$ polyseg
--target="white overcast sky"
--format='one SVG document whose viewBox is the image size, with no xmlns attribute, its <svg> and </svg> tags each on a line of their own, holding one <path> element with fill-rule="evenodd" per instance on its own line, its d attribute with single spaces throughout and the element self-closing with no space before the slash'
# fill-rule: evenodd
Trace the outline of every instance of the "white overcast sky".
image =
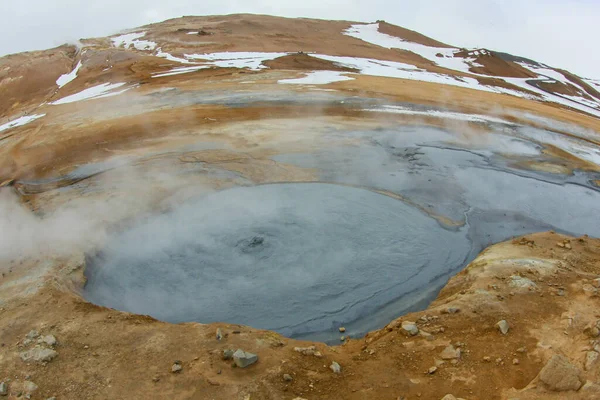
<svg viewBox="0 0 600 400">
<path fill-rule="evenodd" d="M 79 38 L 110 35 L 120 30 L 183 15 L 206 15 L 240 13 L 256 13 L 295 17 L 354 20 L 368 22 L 380 19 L 415 30 L 439 40 L 460 47 L 484 47 L 530 58 L 553 66 L 567 69 L 584 77 L 600 79 L 600 0 L 329 0 L 80 0 L 0 0 L 0 55 L 29 50 L 54 47 L 68 41 L 73 42 Z"/>
</svg>

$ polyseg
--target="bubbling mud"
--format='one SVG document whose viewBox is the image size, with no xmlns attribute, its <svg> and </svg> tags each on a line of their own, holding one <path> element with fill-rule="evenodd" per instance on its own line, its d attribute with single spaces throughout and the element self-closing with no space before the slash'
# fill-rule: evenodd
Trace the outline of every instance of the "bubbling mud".
<svg viewBox="0 0 600 400">
<path fill-rule="evenodd" d="M 96 256 L 88 259 L 86 296 L 91 302 L 172 322 L 192 321 L 209 322 L 224 321 L 275 330 L 289 336 L 332 330 L 342 324 L 367 316 L 385 304 L 417 288 L 425 286 L 436 277 L 460 266 L 469 252 L 470 247 L 462 232 L 443 229 L 436 221 L 417 209 L 393 198 L 363 189 L 338 185 L 314 184 L 279 184 L 234 188 L 203 197 L 169 212 L 149 219 L 116 237 Z"/>
</svg>

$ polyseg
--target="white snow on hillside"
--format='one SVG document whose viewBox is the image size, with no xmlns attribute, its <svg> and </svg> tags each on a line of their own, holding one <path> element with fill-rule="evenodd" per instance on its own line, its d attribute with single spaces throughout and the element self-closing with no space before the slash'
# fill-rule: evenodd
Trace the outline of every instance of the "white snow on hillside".
<svg viewBox="0 0 600 400">
<path fill-rule="evenodd" d="M 20 126 L 22 126 L 33 121 L 46 115 L 47 114 L 34 114 L 32 115 L 22 116 L 2 125 L 0 125 L 0 132 L 4 131 L 8 129 Z"/>
<path fill-rule="evenodd" d="M 74 80 L 77 76 L 77 74 L 82 65 L 82 61 L 79 61 L 75 68 L 70 72 L 71 73 L 61 75 L 56 81 L 56 85 L 57 84 L 59 88 L 61 88 L 70 82 Z"/>
<path fill-rule="evenodd" d="M 99 85 L 98 85 L 85 89 L 80 92 L 70 95 L 58 100 L 49 104 L 56 105 L 71 103 L 79 101 L 108 97 L 117 95 L 122 93 L 128 90 L 129 88 L 114 92 L 111 92 L 112 90 L 123 86 L 126 83 L 104 83 Z"/>
<path fill-rule="evenodd" d="M 143 40 L 137 40 L 140 38 L 145 36 L 146 32 L 131 33 L 124 34 L 110 39 L 115 47 L 119 47 L 123 46 L 125 49 L 129 49 L 131 45 L 138 50 L 143 50 L 141 51 L 150 50 L 154 50 L 157 44 L 151 41 Z"/>
<path fill-rule="evenodd" d="M 344 72 L 334 71 L 313 71 L 300 78 L 278 80 L 278 84 L 326 84 L 340 81 L 353 80 L 354 78 L 347 76 L 341 74 Z"/>
<path fill-rule="evenodd" d="M 186 64 L 193 64 L 193 63 L 186 59 L 174 56 L 169 53 L 165 52 L 163 52 L 161 48 L 158 48 L 156 53 L 155 56 L 167 59 L 167 60 L 181 63 Z"/>
<path fill-rule="evenodd" d="M 428 46 L 413 42 L 408 41 L 379 32 L 379 23 L 361 24 L 353 25 L 344 32 L 344 34 L 364 41 L 373 44 L 390 49 L 394 48 L 409 51 L 415 53 L 441 67 L 468 73 L 470 68 L 476 59 L 462 58 L 454 55 L 462 50 L 456 48 L 434 47 Z"/>
<path fill-rule="evenodd" d="M 514 123 L 498 118 L 490 116 L 474 114 L 469 114 L 449 111 L 437 110 L 424 110 L 426 111 L 417 110 L 406 107 L 398 106 L 384 105 L 384 106 L 376 108 L 363 109 L 363 111 L 392 113 L 396 114 L 413 115 L 428 117 L 459 120 L 463 121 L 472 122 L 496 123 L 514 125 Z"/>
<path fill-rule="evenodd" d="M 181 67 L 175 68 L 166 72 L 159 73 L 155 74 L 152 75 L 153 78 L 163 77 L 177 75 L 186 73 L 195 72 L 199 70 L 209 68 L 209 66 L 203 65 L 196 65 L 198 66 L 185 67 Z"/>
<path fill-rule="evenodd" d="M 261 64 L 263 62 L 287 55 L 289 53 L 274 53 L 252 52 L 217 52 L 219 53 L 195 54 L 185 54 L 184 57 L 195 60 L 204 60 L 205 64 L 223 68 L 247 68 L 253 70 L 268 68 Z"/>
</svg>

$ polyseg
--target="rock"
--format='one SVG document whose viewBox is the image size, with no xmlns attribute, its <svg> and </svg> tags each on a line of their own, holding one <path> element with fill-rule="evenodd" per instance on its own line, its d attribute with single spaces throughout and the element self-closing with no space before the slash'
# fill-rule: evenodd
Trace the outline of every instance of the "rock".
<svg viewBox="0 0 600 400">
<path fill-rule="evenodd" d="M 527 278 L 516 275 L 513 275 L 508 278 L 508 284 L 510 287 L 522 289 L 532 289 L 537 287 L 537 285 L 531 280 Z"/>
<path fill-rule="evenodd" d="M 32 340 L 38 337 L 39 336 L 39 332 L 36 330 L 31 330 L 26 336 L 27 339 Z"/>
<path fill-rule="evenodd" d="M 448 394 L 444 396 L 441 400 L 459 400 L 456 397 L 451 394 Z"/>
<path fill-rule="evenodd" d="M 403 321 L 401 325 L 402 329 L 411 336 L 414 336 L 418 334 L 419 330 L 414 322 L 404 321 Z"/>
<path fill-rule="evenodd" d="M 518 365 L 520 364 L 520 360 L 516 358 L 515 357 L 512 361 L 513 366 L 514 365 Z"/>
<path fill-rule="evenodd" d="M 226 349 L 222 351 L 224 352 L 223 353 L 222 358 L 224 360 L 229 360 L 233 358 L 234 351 L 230 349 Z"/>
<path fill-rule="evenodd" d="M 180 361 L 175 361 L 173 365 L 172 364 L 171 372 L 174 373 L 179 373 L 183 369 Z"/>
<path fill-rule="evenodd" d="M 334 373 L 339 374 L 341 373 L 341 367 L 337 362 L 333 361 L 330 366 L 330 368 Z"/>
<path fill-rule="evenodd" d="M 56 397 L 51 397 L 49 398 L 45 400 L 56 400 Z"/>
<path fill-rule="evenodd" d="M 8 387 L 7 383 L 3 382 L 0 382 L 0 396 L 7 396 L 8 394 Z"/>
<path fill-rule="evenodd" d="M 56 345 L 57 341 L 54 335 L 48 335 L 41 337 L 41 342 L 44 343 L 49 346 L 53 346 L 52 347 Z"/>
<path fill-rule="evenodd" d="M 344 327 L 339 327 L 339 331 L 340 333 L 344 333 L 346 330 L 346 328 Z"/>
<path fill-rule="evenodd" d="M 291 375 L 287 374 L 283 374 L 283 380 L 287 382 L 291 382 L 293 379 L 293 377 Z"/>
<path fill-rule="evenodd" d="M 233 359 L 235 364 L 241 368 L 245 368 L 257 362 L 259 357 L 255 354 L 243 351 L 242 349 L 237 349 L 233 355 Z"/>
<path fill-rule="evenodd" d="M 317 351 L 315 346 L 310 346 L 308 347 L 296 347 L 295 346 L 294 351 L 298 352 L 304 355 L 313 355 L 319 357 L 323 356 L 322 355 L 319 351 Z"/>
<path fill-rule="evenodd" d="M 557 355 L 555 354 L 542 369 L 539 376 L 541 382 L 543 382 L 550 390 L 557 391 L 563 391 L 578 390 L 583 384 L 581 377 L 581 372 L 578 368 L 571 364 L 567 358 L 561 355 Z"/>
<path fill-rule="evenodd" d="M 502 334 L 505 335 L 508 333 L 510 327 L 507 321 L 505 320 L 500 320 L 496 325 Z"/>
<path fill-rule="evenodd" d="M 438 368 L 435 366 L 433 366 L 428 369 L 428 374 L 434 374 L 437 370 Z"/>
<path fill-rule="evenodd" d="M 591 323 L 586 326 L 583 331 L 584 333 L 585 334 L 593 338 L 600 336 L 600 327 L 597 325 L 600 325 L 600 321 L 592 323 Z"/>
<path fill-rule="evenodd" d="M 51 349 L 44 348 L 37 346 L 30 350 L 20 353 L 20 357 L 23 361 L 28 362 L 34 361 L 35 362 L 49 362 L 59 354 L 57 352 Z"/>
<path fill-rule="evenodd" d="M 434 340 L 434 336 L 431 334 L 425 331 L 422 330 L 419 332 L 420 336 L 421 336 L 427 340 L 430 341 Z"/>
<path fill-rule="evenodd" d="M 33 382 L 29 381 L 25 381 L 23 384 L 23 389 L 26 393 L 30 394 L 34 392 L 34 391 L 38 389 L 38 385 L 37 385 Z"/>
<path fill-rule="evenodd" d="M 600 354 L 595 351 L 590 351 L 588 352 L 587 352 L 585 361 L 584 368 L 586 371 L 590 371 L 594 367 L 597 362 L 600 355 Z"/>
<path fill-rule="evenodd" d="M 449 314 L 454 314 L 460 312 L 460 308 L 456 307 L 450 307 L 446 309 Z"/>
<path fill-rule="evenodd" d="M 585 295 L 589 297 L 591 297 L 597 295 L 598 289 L 597 289 L 593 286 L 590 284 L 584 284 L 582 287 L 582 289 Z"/>
<path fill-rule="evenodd" d="M 585 392 L 590 393 L 600 394 L 600 385 L 598 384 L 596 384 L 590 381 L 587 381 L 583 386 L 580 391 L 581 392 Z"/>
<path fill-rule="evenodd" d="M 484 356 L 483 359 L 483 361 L 487 362 L 491 362 L 491 357 L 487 356 Z"/>
<path fill-rule="evenodd" d="M 217 328 L 216 333 L 216 340 L 221 341 L 224 336 L 222 332 L 221 328 Z"/>
<path fill-rule="evenodd" d="M 341 336 L 340 338 L 340 342 L 341 340 L 342 342 L 346 340 L 346 336 Z"/>
<path fill-rule="evenodd" d="M 445 360 L 459 359 L 461 355 L 461 350 L 459 349 L 455 349 L 453 345 L 449 345 L 442 351 L 441 356 L 442 359 Z"/>
<path fill-rule="evenodd" d="M 597 279 L 592 280 L 592 286 L 594 286 L 596 288 L 600 288 L 600 278 L 595 278 Z"/>
</svg>

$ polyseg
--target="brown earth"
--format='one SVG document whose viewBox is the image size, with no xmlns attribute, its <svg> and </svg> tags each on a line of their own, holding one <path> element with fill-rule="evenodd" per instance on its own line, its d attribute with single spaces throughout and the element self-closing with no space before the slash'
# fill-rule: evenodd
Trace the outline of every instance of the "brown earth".
<svg viewBox="0 0 600 400">
<path fill-rule="evenodd" d="M 386 328 L 335 346 L 291 340 L 274 333 L 226 323 L 205 325 L 192 323 L 174 325 L 89 304 L 80 297 L 84 261 L 80 256 L 4 264 L 3 270 L 0 318 L 1 345 L 0 352 L 0 379 L 9 379 L 9 398 L 15 398 L 26 379 L 39 386 L 32 398 L 87 399 L 123 398 L 226 399 L 366 399 L 440 399 L 448 393 L 467 399 L 598 399 L 598 387 L 591 384 L 577 392 L 553 392 L 536 376 L 553 354 L 562 354 L 581 371 L 581 381 L 596 381 L 600 372 L 599 367 L 583 372 L 584 359 L 597 342 L 584 332 L 587 324 L 596 323 L 599 298 L 596 279 L 600 273 L 600 240 L 585 238 L 570 238 L 552 233 L 541 233 L 493 246 L 452 279 L 427 310 L 410 314 L 390 323 Z M 44 335 L 53 334 L 59 342 L 54 347 L 59 355 L 49 363 L 23 362 L 18 355 L 36 344 L 27 344 L 25 336 L 34 328 Z M 231 361 L 222 360 L 222 350 L 239 348 L 258 354 L 258 363 L 245 369 L 233 368 Z M 400 327 L 403 321 L 415 321 L 421 333 L 412 337 Z M 442 360 L 442 352 L 449 344 L 460 350 L 460 358 Z M 293 348 L 314 345 L 322 355 L 303 355 Z M 506 335 L 501 334 L 495 323 L 507 320 L 511 328 Z M 328 366 L 334 361 L 342 366 L 341 374 L 335 374 Z M 181 361 L 182 372 L 171 373 L 174 361 Z M 225 336 L 220 342 L 215 335 L 219 327 Z M 282 374 L 289 374 L 293 380 L 285 381 Z"/>
<path fill-rule="evenodd" d="M 0 253 L 0 380 L 8 383 L 9 398 L 26 395 L 25 380 L 36 382 L 33 399 L 154 399 L 439 399 L 449 393 L 467 399 L 600 399 L 598 363 L 583 371 L 585 360 L 600 351 L 596 330 L 587 325 L 599 320 L 600 239 L 570 238 L 549 232 L 492 246 L 450 281 L 427 310 L 404 316 L 385 328 L 335 346 L 291 340 L 271 332 L 229 324 L 170 324 L 89 304 L 82 297 L 85 244 L 67 249 L 40 249 L 27 257 L 8 259 Z M 432 83 L 361 75 L 305 54 L 292 54 L 264 63 L 268 68 L 256 72 L 233 68 L 213 68 L 153 79 L 153 75 L 182 65 L 141 51 L 112 48 L 108 38 L 84 39 L 85 51 L 68 46 L 0 58 L 0 122 L 33 112 L 47 115 L 29 124 L 0 132 L 0 196 L 11 194 L 21 206 L 3 211 L 3 215 L 24 214 L 27 221 L 90 203 L 103 206 L 67 229 L 83 226 L 87 232 L 123 223 L 138 215 L 168 206 L 171 194 L 194 195 L 193 189 L 214 190 L 250 183 L 317 181 L 319 172 L 273 161 L 272 156 L 283 153 L 308 153 L 337 144 L 321 134 L 318 127 L 342 130 L 417 124 L 439 127 L 466 135 L 490 134 L 486 125 L 364 111 L 356 106 L 334 102 L 316 105 L 257 102 L 244 106 L 193 103 L 161 102 L 161 92 L 175 91 L 174 99 L 244 93 L 260 98 L 264 93 L 310 93 L 314 90 L 335 90 L 339 94 L 446 108 L 452 111 L 496 116 L 508 121 L 548 129 L 599 145 L 600 140 L 591 135 L 581 137 L 568 128 L 550 128 L 527 118 L 525 113 L 600 132 L 600 119 L 556 104 Z M 135 29 L 149 31 L 144 39 L 156 40 L 163 50 L 175 55 L 228 51 L 311 52 L 405 62 L 432 72 L 451 73 L 410 52 L 386 49 L 341 34 L 352 22 L 278 18 L 255 14 L 205 17 L 186 17 Z M 27 182 L 64 175 L 82 164 L 112 160 L 116 156 L 134 157 L 131 168 L 114 170 L 90 178 L 103 190 L 84 192 L 55 190 L 76 181 Z M 578 170 L 597 171 L 598 166 L 548 144 L 544 146 L 543 159 L 515 161 L 515 166 L 563 174 Z M 23 362 L 18 354 L 36 346 L 25 339 L 31 329 L 56 336 L 58 357 L 47 363 Z M 61 105 L 44 104 L 105 82 L 124 82 L 133 88 L 119 96 Z M 539 375 L 546 362 L 559 353 L 577 368 L 575 381 L 588 384 L 578 391 L 556 392 L 550 378 L 567 374 L 568 368 Z M 302 76 L 312 70 L 342 70 L 355 79 L 320 86 L 276 84 L 278 80 Z M 485 66 L 474 73 L 526 77 L 532 75 L 517 64 L 485 56 L 477 60 Z M 222 358 L 222 350 L 241 348 L 259 355 L 258 363 L 246 369 L 236 368 Z M 432 46 L 448 46 L 415 32 L 381 22 L 380 32 Z M 179 180 L 180 166 L 195 163 L 232 174 L 220 180 L 203 174 Z M 80 59 L 84 63 L 76 79 L 59 90 L 55 83 L 59 75 L 70 72 Z M 441 360 L 441 352 L 450 344 L 461 349 L 460 359 Z M 401 328 L 401 321 L 415 322 L 421 333 L 412 337 Z M 201 144 L 220 146 L 214 149 L 180 152 L 180 146 Z M 300 354 L 293 347 L 315 345 L 321 356 Z M 475 77 L 483 83 L 513 88 L 497 78 Z M 430 214 L 445 226 L 458 226 L 464 222 Z M 502 336 L 495 323 L 506 319 L 511 330 Z M 328 368 L 334 360 L 343 367 L 340 375 Z M 117 212 L 125 203 L 135 210 L 131 215 Z M 181 360 L 182 372 L 171 373 L 174 361 Z M 226 335 L 220 342 L 215 337 L 217 327 Z M 186 35 L 191 31 L 204 31 L 203 35 Z M 565 75 L 582 86 L 577 76 Z M 385 193 L 404 201 L 398 194 Z"/>
</svg>

